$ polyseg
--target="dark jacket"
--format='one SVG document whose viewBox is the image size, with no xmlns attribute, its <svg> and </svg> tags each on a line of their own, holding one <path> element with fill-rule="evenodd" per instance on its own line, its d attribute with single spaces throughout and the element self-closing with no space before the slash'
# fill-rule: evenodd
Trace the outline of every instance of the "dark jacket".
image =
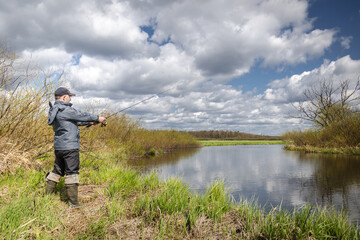
<svg viewBox="0 0 360 240">
<path fill-rule="evenodd" d="M 57 100 L 53 105 L 49 102 L 50 107 L 49 111 L 48 120 L 48 124 L 52 126 L 55 133 L 54 140 L 54 146 L 55 150 L 65 150 L 80 149 L 80 132 L 78 126 L 86 125 L 90 122 L 98 122 L 98 116 L 86 112 L 82 112 L 72 108 L 72 104 L 70 103 Z"/>
</svg>

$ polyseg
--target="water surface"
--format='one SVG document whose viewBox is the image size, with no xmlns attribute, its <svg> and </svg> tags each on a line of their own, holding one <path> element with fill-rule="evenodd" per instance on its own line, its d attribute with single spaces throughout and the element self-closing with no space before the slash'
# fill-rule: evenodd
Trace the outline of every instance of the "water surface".
<svg viewBox="0 0 360 240">
<path fill-rule="evenodd" d="M 282 145 L 249 145 L 247 146 L 233 146 L 205 147 L 198 149 L 190 149 L 178 151 L 153 159 L 146 159 L 132 164 L 144 167 L 149 170 L 156 169 L 163 180 L 173 176 L 181 177 L 185 183 L 189 185 L 190 189 L 203 193 L 212 182 L 218 179 L 223 179 L 234 200 L 255 198 L 259 204 L 269 209 L 273 206 L 282 206 L 290 211 L 307 203 L 322 205 L 331 205 L 339 209 L 343 208 L 348 211 L 351 221 L 360 222 L 360 165 L 360 157 L 347 155 L 312 154 L 284 151 Z"/>
</svg>

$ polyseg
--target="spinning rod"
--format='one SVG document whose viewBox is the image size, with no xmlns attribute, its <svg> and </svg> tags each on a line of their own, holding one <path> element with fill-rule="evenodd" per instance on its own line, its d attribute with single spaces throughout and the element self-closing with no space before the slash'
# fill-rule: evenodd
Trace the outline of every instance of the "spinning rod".
<svg viewBox="0 0 360 240">
<path fill-rule="evenodd" d="M 105 118 L 107 119 L 116 115 L 137 105 L 147 101 L 157 96 L 166 92 L 167 92 L 175 87 L 175 86 L 173 87 L 168 89 L 161 92 L 155 94 L 149 97 L 144 99 L 129 106 L 116 112 L 112 114 Z M 101 123 L 101 127 L 102 127 L 106 126 L 106 122 L 102 122 L 104 123 Z M 89 127 L 93 125 L 94 124 L 88 124 L 86 127 L 88 128 Z"/>
</svg>

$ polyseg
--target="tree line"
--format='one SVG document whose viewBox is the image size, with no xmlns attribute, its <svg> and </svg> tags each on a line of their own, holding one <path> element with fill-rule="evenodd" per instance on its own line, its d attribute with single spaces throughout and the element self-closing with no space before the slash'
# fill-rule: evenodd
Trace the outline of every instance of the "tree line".
<svg viewBox="0 0 360 240">
<path fill-rule="evenodd" d="M 281 138 L 278 136 L 269 136 L 259 135 L 241 132 L 237 131 L 223 130 L 201 130 L 199 131 L 189 131 L 187 132 L 200 140 L 209 140 L 213 139 L 226 140 L 278 140 Z"/>
</svg>

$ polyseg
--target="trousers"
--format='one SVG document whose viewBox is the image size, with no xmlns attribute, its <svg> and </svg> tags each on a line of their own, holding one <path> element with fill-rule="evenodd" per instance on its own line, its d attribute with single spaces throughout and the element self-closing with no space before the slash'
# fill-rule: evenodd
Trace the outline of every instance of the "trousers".
<svg viewBox="0 0 360 240">
<path fill-rule="evenodd" d="M 68 175 L 74 175 L 74 174 L 78 175 L 79 173 L 80 166 L 79 149 L 75 149 L 71 150 L 55 150 L 55 161 L 54 168 L 52 172 L 56 174 L 61 176 Z"/>
</svg>

